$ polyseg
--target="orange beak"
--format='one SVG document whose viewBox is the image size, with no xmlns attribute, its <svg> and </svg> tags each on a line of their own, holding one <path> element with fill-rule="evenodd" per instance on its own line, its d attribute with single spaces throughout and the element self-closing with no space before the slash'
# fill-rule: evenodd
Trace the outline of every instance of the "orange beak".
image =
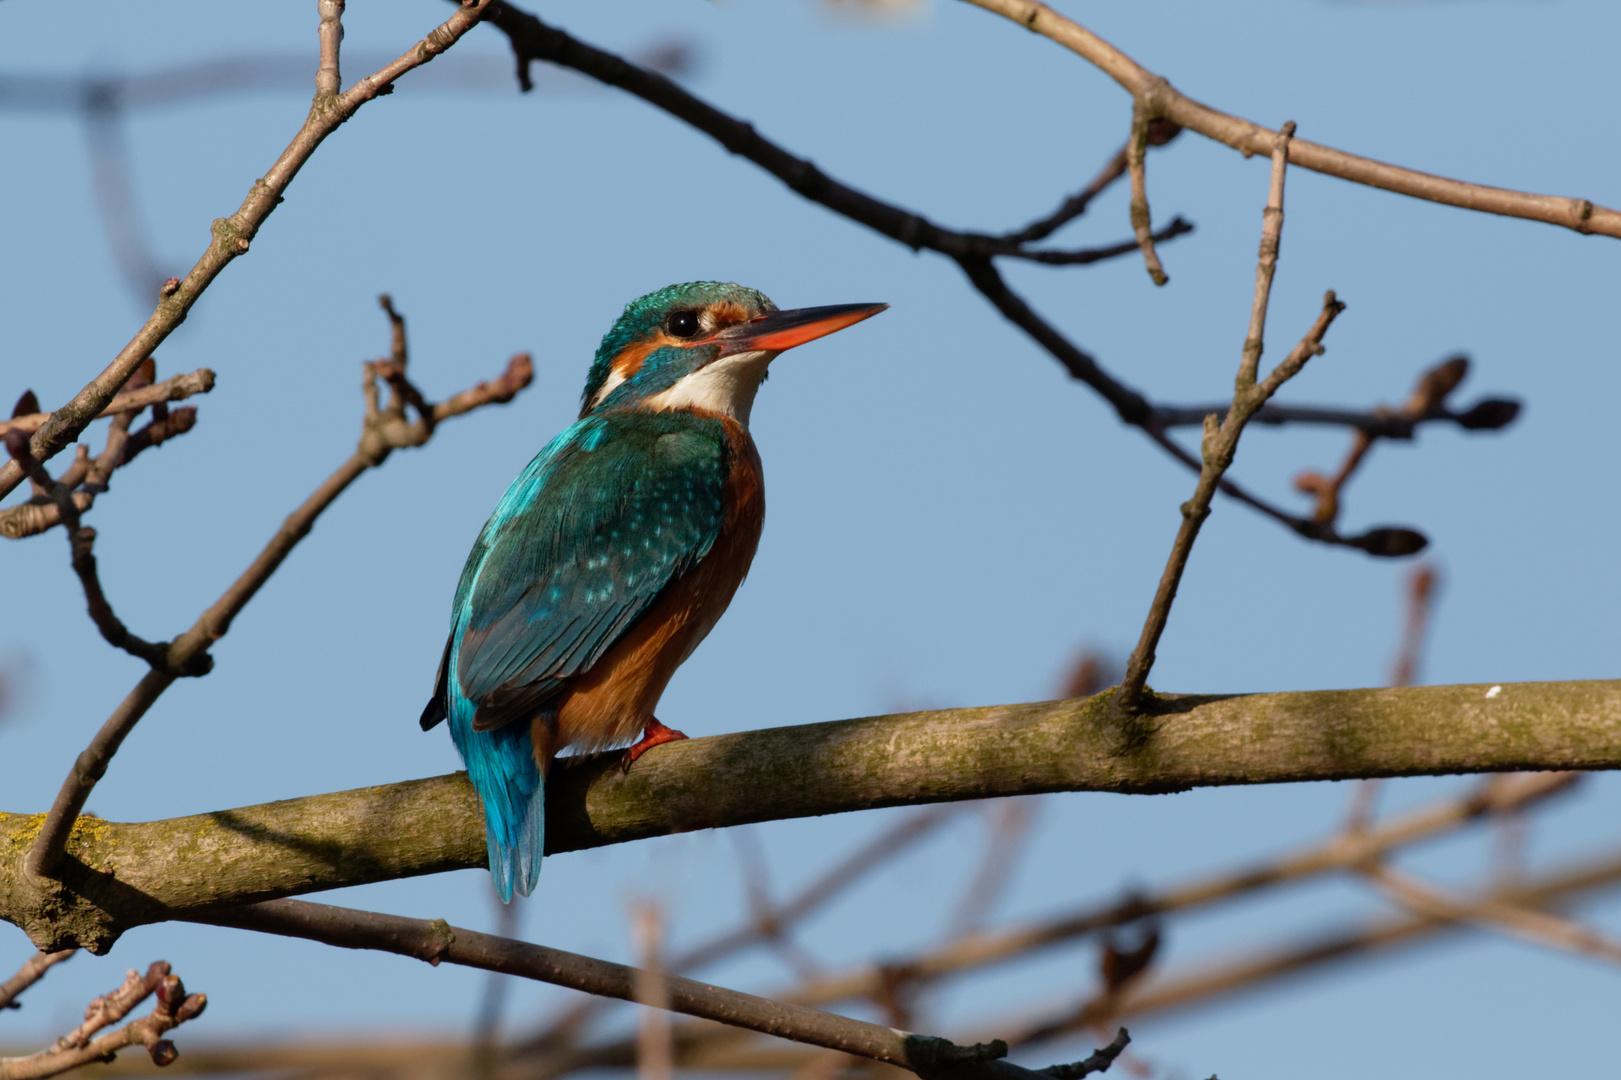
<svg viewBox="0 0 1621 1080">
<path fill-rule="evenodd" d="M 880 303 L 836 305 L 772 312 L 748 322 L 729 327 L 709 339 L 721 346 L 721 356 L 756 351 L 780 352 L 841 330 L 886 310 L 889 305 Z"/>
</svg>

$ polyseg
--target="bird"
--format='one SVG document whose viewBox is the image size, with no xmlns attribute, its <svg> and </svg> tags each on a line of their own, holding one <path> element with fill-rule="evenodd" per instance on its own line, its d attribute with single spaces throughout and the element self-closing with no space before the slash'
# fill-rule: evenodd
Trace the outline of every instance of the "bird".
<svg viewBox="0 0 1621 1080">
<path fill-rule="evenodd" d="M 751 566 L 764 521 L 763 473 L 748 421 L 757 391 L 778 354 L 874 316 L 888 304 L 848 304 L 780 311 L 762 292 L 732 283 L 692 282 L 662 288 L 629 303 L 595 352 L 581 399 L 580 417 L 541 450 L 508 487 L 473 544 L 455 591 L 448 634 L 430 699 L 419 720 L 424 732 L 445 720 L 483 807 L 490 875 L 503 902 L 536 888 L 543 851 L 545 779 L 557 754 L 568 747 L 587 753 L 636 740 L 624 753 L 624 768 L 653 746 L 687 736 L 660 723 L 653 713 L 672 675 L 716 624 Z"/>
</svg>

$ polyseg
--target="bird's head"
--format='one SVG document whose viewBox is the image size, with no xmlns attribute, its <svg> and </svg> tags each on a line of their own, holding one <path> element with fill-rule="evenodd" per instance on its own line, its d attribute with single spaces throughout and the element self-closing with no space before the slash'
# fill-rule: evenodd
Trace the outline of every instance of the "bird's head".
<svg viewBox="0 0 1621 1080">
<path fill-rule="evenodd" d="M 886 304 L 854 304 L 781 311 L 761 292 L 731 283 L 699 282 L 669 286 L 631 302 L 599 346 L 582 398 L 582 414 L 619 409 L 688 409 L 728 416 L 746 427 L 753 399 L 771 361 L 781 352 L 859 322 L 887 308 Z"/>
</svg>

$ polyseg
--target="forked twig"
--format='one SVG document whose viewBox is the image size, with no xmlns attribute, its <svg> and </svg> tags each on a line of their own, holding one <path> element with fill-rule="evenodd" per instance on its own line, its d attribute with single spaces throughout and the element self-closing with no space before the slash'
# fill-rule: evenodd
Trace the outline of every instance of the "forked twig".
<svg viewBox="0 0 1621 1080">
<path fill-rule="evenodd" d="M 485 19 L 508 36 L 525 86 L 529 66 L 536 61 L 551 62 L 628 92 L 717 141 L 723 148 L 756 164 L 803 197 L 915 250 L 929 249 L 956 260 L 977 290 L 1059 362 L 1070 374 L 1107 400 L 1123 422 L 1138 428 L 1175 459 L 1197 473 L 1201 462 L 1171 439 L 1165 429 L 1226 412 L 1227 404 L 1206 408 L 1156 404 L 1109 372 L 1039 315 L 1004 282 L 993 259 L 1008 256 L 1053 263 L 1085 261 L 1137 251 L 1135 240 L 1079 254 L 1036 251 L 1023 245 L 1044 237 L 1082 211 L 1095 194 L 1127 172 L 1130 143 L 1105 166 L 1093 183 L 1051 215 L 1019 231 L 998 235 L 948 230 L 915 211 L 882 201 L 828 176 L 814 164 L 762 136 L 754 126 L 720 110 L 660 74 L 584 42 L 503 0 L 494 0 Z M 1409 555 L 1426 545 L 1423 535 L 1409 528 L 1379 527 L 1354 536 L 1343 536 L 1330 526 L 1287 512 L 1223 477 L 1218 489 L 1312 541 L 1355 548 L 1382 558 Z M 1263 423 L 1327 423 L 1367 430 L 1388 424 L 1375 414 L 1329 407 L 1278 406 L 1263 410 L 1257 417 Z M 1148 121 L 1147 146 L 1164 145 L 1181 130 L 1174 118 Z M 1136 83 L 1154 91 L 1157 102 L 1182 100 L 1168 84 L 1134 66 Z M 1506 424 L 1513 416 L 1498 416 L 1465 427 L 1485 431 Z M 1177 233 L 1180 217 L 1152 236 L 1159 242 Z"/>
<path fill-rule="evenodd" d="M 291 142 L 263 176 L 255 181 L 236 213 L 213 222 L 212 242 L 190 271 L 170 289 L 166 286 L 154 312 L 113 361 L 33 434 L 29 447 L 36 460 L 47 461 L 71 444 L 88 423 L 103 412 L 128 379 L 182 321 L 207 288 L 232 260 L 248 251 L 254 235 L 282 199 L 283 192 L 324 139 L 367 102 L 391 90 L 395 80 L 444 52 L 480 21 L 491 0 L 468 0 L 447 20 L 400 57 L 341 93 L 327 93 L 319 83 L 309 115 Z M 0 466 L 0 498 L 12 491 L 24 478 L 23 468 L 12 460 Z M 338 38 L 323 32 L 321 48 L 336 51 Z M 331 59 L 331 75 L 338 73 L 336 55 Z"/>
<path fill-rule="evenodd" d="M 357 450 L 291 515 L 237 580 L 185 632 L 161 647 L 161 657 L 133 688 L 74 762 L 25 861 L 30 873 L 48 877 L 62 857 L 68 837 L 91 792 L 131 730 L 162 693 L 180 676 L 206 674 L 213 664 L 208 650 L 229 631 L 231 623 L 312 527 L 317 517 L 365 471 L 382 463 L 394 449 L 425 444 L 437 423 L 481 406 L 507 402 L 531 382 L 533 369 L 527 353 L 513 357 L 504 374 L 433 406 L 413 422 L 380 414 L 375 404 L 374 365 L 367 365 L 367 412 Z"/>
<path fill-rule="evenodd" d="M 1312 328 L 1289 355 L 1263 379 L 1258 377 L 1271 284 L 1277 261 L 1283 217 L 1284 182 L 1294 124 L 1286 123 L 1274 143 L 1269 197 L 1265 208 L 1249 330 L 1244 345 L 1232 404 L 1224 420 L 1206 417 L 1202 447 L 1202 470 L 1193 497 L 1182 505 L 1182 521 L 1137 646 L 1134 650 L 1114 702 L 1126 713 L 1140 709 L 1149 671 L 1192 548 L 1224 474 L 1233 461 L 1240 436 L 1249 419 L 1289 379 L 1299 372 L 1310 357 L 1323 352 L 1322 337 L 1344 307 L 1332 291 L 1325 294 L 1322 310 Z"/>
<path fill-rule="evenodd" d="M 154 1065 L 167 1066 L 178 1058 L 178 1050 L 165 1036 L 168 1031 L 203 1013 L 207 1003 L 206 995 L 187 993 L 180 978 L 172 974 L 166 961 L 152 963 L 145 975 L 131 969 L 121 987 L 92 1001 L 85 1011 L 85 1021 L 46 1050 L 24 1057 L 0 1058 L 0 1080 L 39 1080 L 60 1074 L 93 1062 L 111 1062 L 119 1050 L 134 1045 L 144 1045 Z M 122 1019 L 142 1001 L 156 993 L 158 1001 L 152 1012 L 109 1034 L 97 1034 Z"/>
</svg>

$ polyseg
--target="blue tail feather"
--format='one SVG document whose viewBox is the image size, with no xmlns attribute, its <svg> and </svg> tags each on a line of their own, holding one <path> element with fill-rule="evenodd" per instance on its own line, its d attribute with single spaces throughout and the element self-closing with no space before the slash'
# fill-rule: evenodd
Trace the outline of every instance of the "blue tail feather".
<svg viewBox="0 0 1621 1080">
<path fill-rule="evenodd" d="M 529 896 L 538 881 L 544 845 L 544 786 L 534 761 L 528 724 L 518 723 L 490 731 L 472 730 L 473 703 L 452 692 L 449 714 L 452 737 L 468 769 L 469 777 L 481 799 L 485 816 L 489 866 L 494 885 L 503 902 L 510 901 L 513 892 Z"/>
</svg>

